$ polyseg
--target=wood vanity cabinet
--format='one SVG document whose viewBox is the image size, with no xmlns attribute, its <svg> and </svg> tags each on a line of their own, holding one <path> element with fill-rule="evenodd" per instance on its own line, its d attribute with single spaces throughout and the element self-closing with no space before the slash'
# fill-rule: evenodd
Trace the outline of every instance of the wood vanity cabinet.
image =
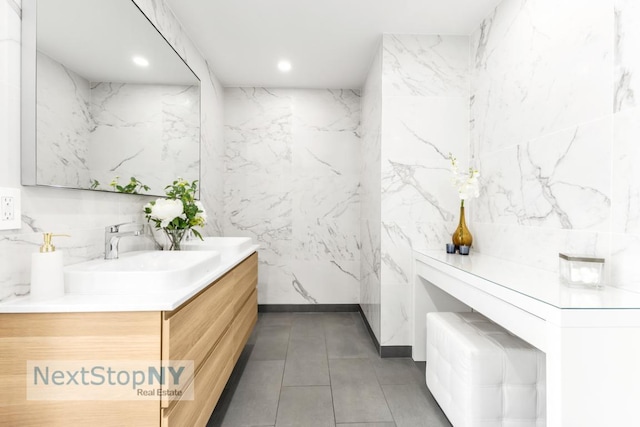
<svg viewBox="0 0 640 427">
<path fill-rule="evenodd" d="M 81 425 L 108 426 L 205 426 L 247 341 L 257 320 L 257 254 L 254 253 L 230 271 L 173 311 L 140 312 L 0 314 L 0 425 L 23 426 L 58 426 Z M 85 401 L 39 401 L 26 399 L 27 360 L 65 360 L 194 360 L 194 378 L 183 389 L 195 392 L 192 400 L 173 400 L 163 399 L 140 401 L 111 400 Z"/>
</svg>

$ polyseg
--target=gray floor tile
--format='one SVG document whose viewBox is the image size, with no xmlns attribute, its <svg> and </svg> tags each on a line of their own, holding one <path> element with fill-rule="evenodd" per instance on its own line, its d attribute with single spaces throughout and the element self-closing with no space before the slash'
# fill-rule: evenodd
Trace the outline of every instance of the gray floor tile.
<svg viewBox="0 0 640 427">
<path fill-rule="evenodd" d="M 425 386 L 417 385 L 382 385 L 385 396 L 394 418 L 395 422 L 398 427 L 452 427 Z"/>
<path fill-rule="evenodd" d="M 353 328 L 343 327 L 342 331 L 336 327 L 332 330 L 326 330 L 326 342 L 329 359 L 340 358 L 353 358 L 378 357 L 374 346 L 369 339 L 361 337 Z"/>
<path fill-rule="evenodd" d="M 330 380 L 327 356 L 319 356 L 321 357 L 297 358 L 292 358 L 288 357 L 286 361 L 285 366 L 283 382 L 283 386 L 301 386 L 324 385 L 330 385 Z"/>
<path fill-rule="evenodd" d="M 331 382 L 332 386 L 355 385 L 359 385 L 378 384 L 377 378 L 371 361 L 367 358 L 359 359 L 331 359 L 329 362 Z"/>
<path fill-rule="evenodd" d="M 425 384 L 425 379 L 420 370 L 412 360 L 408 358 L 372 358 L 371 362 L 375 370 L 378 382 L 382 385 Z"/>
<path fill-rule="evenodd" d="M 233 395 L 231 401 L 221 424 L 222 427 L 237 427 L 260 426 L 275 425 L 279 397 L 280 385 L 253 385 L 249 387 L 243 387 L 240 385 Z"/>
<path fill-rule="evenodd" d="M 389 422 L 394 421 L 385 399 L 383 392 L 379 384 L 375 383 L 368 383 L 365 384 L 332 385 L 335 415 L 337 423 L 360 422 Z"/>
<path fill-rule="evenodd" d="M 451 427 L 424 384 L 424 364 L 417 365 L 409 359 L 380 359 L 359 313 L 259 313 L 259 321 L 215 411 L 209 422 L 208 427 L 263 426 L 271 427 L 289 425 L 299 427 L 319 425 L 350 427 Z"/>
<path fill-rule="evenodd" d="M 325 325 L 330 326 L 334 325 L 341 326 L 350 326 L 354 325 L 354 318 L 351 313 L 323 313 L 322 320 Z"/>
<path fill-rule="evenodd" d="M 287 354 L 287 358 L 292 357 L 300 358 L 309 357 L 316 357 L 321 356 L 327 359 L 327 350 L 324 336 L 317 336 L 312 335 L 308 336 L 292 336 L 289 341 Z"/>
<path fill-rule="evenodd" d="M 290 333 L 290 325 L 272 325 L 262 327 L 258 332 L 250 360 L 284 360 L 286 356 Z"/>
<path fill-rule="evenodd" d="M 324 337 L 324 325 L 322 321 L 322 317 L 315 315 L 300 315 L 294 317 L 291 327 L 291 337 L 300 337 L 313 336 Z"/>
<path fill-rule="evenodd" d="M 354 423 L 336 424 L 336 427 L 396 427 L 396 424 L 392 422 L 383 422 L 381 423 Z"/>
<path fill-rule="evenodd" d="M 285 361 L 283 360 L 256 360 L 258 361 L 250 360 L 246 365 L 238 382 L 238 388 L 243 387 L 248 387 L 258 385 L 269 385 L 280 386 L 282 381 Z"/>
<path fill-rule="evenodd" d="M 334 417 L 331 388 L 327 386 L 313 387 L 283 387 L 280 396 L 280 401 L 277 414 L 276 427 L 334 427 Z"/>
<path fill-rule="evenodd" d="M 295 313 L 285 312 L 283 313 L 258 313 L 258 320 L 257 325 L 261 328 L 265 326 L 290 326 L 294 317 Z"/>
</svg>

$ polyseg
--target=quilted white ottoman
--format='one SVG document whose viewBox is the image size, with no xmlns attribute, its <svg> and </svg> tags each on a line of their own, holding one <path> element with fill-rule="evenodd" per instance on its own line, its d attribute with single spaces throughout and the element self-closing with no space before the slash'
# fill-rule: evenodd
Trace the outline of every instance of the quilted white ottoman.
<svg viewBox="0 0 640 427">
<path fill-rule="evenodd" d="M 454 427 L 530 427 L 546 426 L 545 381 L 545 355 L 540 351 L 478 313 L 456 313 L 443 312 L 427 314 L 426 382 L 431 392 Z"/>
</svg>

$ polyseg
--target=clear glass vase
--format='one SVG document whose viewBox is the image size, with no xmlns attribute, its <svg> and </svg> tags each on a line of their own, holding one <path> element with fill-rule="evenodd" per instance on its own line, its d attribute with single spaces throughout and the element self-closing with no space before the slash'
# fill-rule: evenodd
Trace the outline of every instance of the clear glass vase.
<svg viewBox="0 0 640 427">
<path fill-rule="evenodd" d="M 188 231 L 188 229 L 171 229 L 163 228 L 164 234 L 165 232 L 166 240 L 162 250 L 170 250 L 177 251 L 181 250 L 181 243 Z"/>
</svg>

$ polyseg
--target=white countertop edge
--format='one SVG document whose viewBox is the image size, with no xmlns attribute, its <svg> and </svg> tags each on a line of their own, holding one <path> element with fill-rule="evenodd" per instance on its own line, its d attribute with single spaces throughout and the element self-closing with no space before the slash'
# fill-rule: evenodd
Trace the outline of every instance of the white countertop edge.
<svg viewBox="0 0 640 427">
<path fill-rule="evenodd" d="M 509 293 L 518 298 L 523 297 L 531 299 L 534 304 L 546 312 L 545 306 L 565 311 L 576 310 L 640 310 L 640 294 L 625 289 L 612 286 L 605 286 L 599 290 L 585 288 L 569 287 L 561 283 L 557 273 L 539 269 L 477 252 L 466 257 L 458 255 L 446 255 L 443 251 L 416 249 L 413 254 L 415 260 L 423 262 L 442 271 L 447 271 L 456 275 L 464 275 L 471 281 L 475 283 L 482 282 L 490 286 L 498 286 L 503 294 Z M 501 268 L 494 268 L 489 275 L 486 267 L 499 265 L 515 275 L 505 274 Z"/>
<path fill-rule="evenodd" d="M 227 259 L 223 258 L 219 267 L 191 285 L 178 288 L 167 292 L 143 295 L 90 295 L 68 294 L 60 298 L 44 301 L 34 301 L 28 296 L 17 297 L 0 303 L 0 313 L 53 313 L 76 312 L 123 312 L 146 311 L 172 311 L 178 307 L 238 265 L 258 250 L 259 245 L 252 245 L 248 250 Z"/>
</svg>

